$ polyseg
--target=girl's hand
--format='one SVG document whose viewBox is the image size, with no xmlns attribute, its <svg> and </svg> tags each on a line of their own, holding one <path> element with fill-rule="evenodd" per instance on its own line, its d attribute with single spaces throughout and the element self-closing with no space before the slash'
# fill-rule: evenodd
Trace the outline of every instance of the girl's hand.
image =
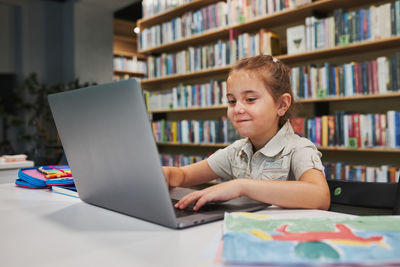
<svg viewBox="0 0 400 267">
<path fill-rule="evenodd" d="M 166 181 L 169 188 L 170 189 L 174 187 L 180 186 L 182 183 L 183 177 L 183 173 L 178 169 L 180 168 L 172 167 L 163 167 L 163 170 Z"/>
<path fill-rule="evenodd" d="M 237 179 L 221 183 L 207 188 L 199 191 L 193 192 L 183 197 L 179 202 L 175 204 L 175 208 L 183 209 L 195 201 L 196 203 L 192 209 L 196 211 L 199 210 L 202 206 L 208 202 L 217 201 L 226 201 L 237 198 L 241 195 L 241 179 Z"/>
</svg>

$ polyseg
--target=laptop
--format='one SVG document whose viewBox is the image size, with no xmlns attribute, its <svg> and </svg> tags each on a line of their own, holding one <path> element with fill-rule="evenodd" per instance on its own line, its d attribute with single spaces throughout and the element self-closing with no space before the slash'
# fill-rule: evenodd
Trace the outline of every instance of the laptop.
<svg viewBox="0 0 400 267">
<path fill-rule="evenodd" d="M 172 228 L 183 228 L 222 219 L 225 212 L 242 211 L 253 211 L 264 209 L 268 205 L 243 197 L 218 204 L 211 204 L 207 207 L 196 212 L 192 211 L 184 214 L 174 208 L 171 198 L 179 198 L 191 191 L 191 189 L 176 188 L 170 192 L 163 173 L 158 151 L 153 135 L 149 116 L 146 109 L 142 92 L 140 86 L 135 79 L 122 81 L 48 95 L 49 103 L 68 163 L 72 171 L 79 196 L 84 202 Z"/>
</svg>

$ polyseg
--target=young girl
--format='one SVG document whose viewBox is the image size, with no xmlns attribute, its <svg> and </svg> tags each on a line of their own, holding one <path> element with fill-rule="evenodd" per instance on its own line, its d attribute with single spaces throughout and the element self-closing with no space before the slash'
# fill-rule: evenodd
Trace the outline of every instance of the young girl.
<svg viewBox="0 0 400 267">
<path fill-rule="evenodd" d="M 219 177 L 226 178 L 230 180 L 187 195 L 178 202 L 174 207 L 182 209 L 195 201 L 194 210 L 197 210 L 206 203 L 212 201 L 224 201 L 244 196 L 263 202 L 287 208 L 328 209 L 330 204 L 330 192 L 323 171 L 323 166 L 320 159 L 321 155 L 312 142 L 295 134 L 288 120 L 293 116 L 294 99 L 290 84 L 289 69 L 277 59 L 267 55 L 262 55 L 240 60 L 230 71 L 227 81 L 227 91 L 228 105 L 227 116 L 240 135 L 245 138 L 237 141 L 225 148 L 217 151 L 206 160 L 183 167 L 163 167 L 164 173 L 169 186 L 187 187 L 208 182 Z"/>
</svg>

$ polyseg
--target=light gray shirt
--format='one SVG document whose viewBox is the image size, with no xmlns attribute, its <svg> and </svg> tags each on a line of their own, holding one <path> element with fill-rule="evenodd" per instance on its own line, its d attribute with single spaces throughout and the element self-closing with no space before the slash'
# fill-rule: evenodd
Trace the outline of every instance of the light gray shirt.
<svg viewBox="0 0 400 267">
<path fill-rule="evenodd" d="M 304 172 L 310 169 L 316 169 L 323 172 L 324 168 L 321 161 L 321 154 L 313 143 L 307 139 L 296 135 L 288 121 L 269 142 L 262 148 L 254 153 L 251 142 L 248 138 L 238 140 L 224 149 L 220 149 L 210 156 L 207 161 L 212 170 L 219 176 L 224 179 L 249 178 L 264 180 L 298 180 Z"/>
</svg>

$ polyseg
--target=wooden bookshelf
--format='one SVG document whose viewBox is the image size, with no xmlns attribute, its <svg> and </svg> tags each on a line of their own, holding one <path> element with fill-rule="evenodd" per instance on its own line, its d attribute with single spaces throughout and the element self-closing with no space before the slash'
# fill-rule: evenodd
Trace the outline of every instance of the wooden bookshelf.
<svg viewBox="0 0 400 267">
<path fill-rule="evenodd" d="M 250 21 L 221 28 L 209 30 L 199 34 L 147 49 L 140 50 L 141 53 L 156 55 L 162 53 L 176 52 L 185 49 L 190 46 L 212 43 L 219 39 L 228 39 L 230 30 L 235 29 L 241 32 L 255 32 L 262 28 L 270 29 L 275 27 L 281 29 L 298 24 L 304 24 L 305 18 L 312 15 L 315 11 L 323 13 L 330 14 L 337 8 L 352 9 L 364 8 L 374 4 L 379 5 L 390 1 L 370 0 L 319 0 L 309 4 L 256 18 Z M 369 60 L 368 55 L 373 55 L 374 59 L 390 51 L 400 51 L 400 36 L 395 36 L 384 39 L 354 43 L 348 45 L 296 54 L 275 56 L 280 60 L 291 67 L 319 63 L 323 61 L 337 63 L 347 63 L 353 60 L 358 62 Z M 389 92 L 384 94 L 378 94 L 330 97 L 318 99 L 296 99 L 296 103 L 305 104 L 306 108 L 311 107 L 312 116 L 333 114 L 338 105 L 338 110 L 353 111 L 354 106 L 361 106 L 364 113 L 373 112 L 377 113 L 393 109 L 400 110 L 392 104 L 397 102 L 400 98 L 400 92 Z M 228 65 L 223 67 L 212 68 L 194 72 L 145 79 L 141 81 L 142 88 L 149 91 L 157 91 L 170 89 L 180 83 L 187 84 L 202 83 L 211 80 L 225 80 L 232 66 Z M 400 152 L 400 148 L 385 148 L 379 147 L 365 148 L 325 147 L 321 146 L 317 148 L 329 158 L 333 155 L 336 161 L 345 160 L 344 154 L 351 160 L 380 164 L 399 164 L 395 158 Z M 226 104 L 217 106 L 197 107 L 174 109 L 152 110 L 148 111 L 158 119 L 174 120 L 187 119 L 199 119 L 209 119 L 211 113 L 223 114 L 227 108 Z M 191 2 L 142 20 L 137 23 L 142 30 L 170 20 L 185 13 L 218 2 L 195 0 Z M 165 152 L 184 150 L 196 151 L 196 148 L 204 148 L 210 151 L 225 147 L 228 144 L 196 144 L 161 142 L 156 144 Z M 379 105 L 374 104 L 379 101 Z M 376 112 L 376 108 L 381 109 Z"/>
<path fill-rule="evenodd" d="M 236 29 L 243 32 L 250 31 L 260 28 L 269 28 L 281 25 L 283 20 L 287 24 L 298 22 L 308 16 L 312 15 L 313 11 L 325 12 L 329 12 L 339 7 L 348 8 L 378 2 L 375 0 L 354 0 L 350 1 L 346 0 L 320 0 L 292 9 L 284 10 L 273 14 L 251 20 L 247 22 L 209 31 L 186 38 L 158 46 L 147 49 L 139 50 L 139 52 L 143 54 L 176 51 L 188 46 L 207 43 L 214 40 L 228 38 L 230 29 Z M 172 11 L 167 11 L 165 15 L 155 16 L 138 22 L 141 29 L 150 27 L 157 24 L 168 21 L 182 13 L 172 14 Z M 208 5 L 218 1 L 194 1 L 182 6 L 187 11 L 194 10 L 205 5 Z M 197 5 L 202 2 L 202 6 Z"/>
<path fill-rule="evenodd" d="M 114 19 L 114 34 L 113 39 L 114 43 L 113 48 L 113 57 L 123 57 L 131 59 L 134 57 L 141 61 L 146 61 L 147 57 L 144 55 L 137 52 L 137 37 L 134 31 L 135 26 L 136 28 L 136 23 L 129 21 L 118 19 Z M 126 78 L 137 77 L 141 78 L 146 76 L 146 74 L 142 72 L 123 70 L 114 69 L 113 71 L 115 78 L 120 80 L 121 76 Z"/>
</svg>

